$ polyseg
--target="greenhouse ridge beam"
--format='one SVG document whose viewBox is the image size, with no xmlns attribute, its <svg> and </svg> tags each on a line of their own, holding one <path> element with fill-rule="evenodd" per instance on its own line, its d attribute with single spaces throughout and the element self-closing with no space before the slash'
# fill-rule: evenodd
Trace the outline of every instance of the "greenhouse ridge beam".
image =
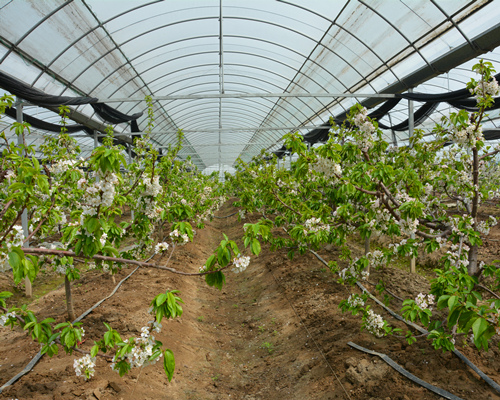
<svg viewBox="0 0 500 400">
<path fill-rule="evenodd" d="M 339 92 L 337 93 L 239 93 L 231 94 L 225 93 L 203 94 L 177 95 L 155 96 L 151 96 L 153 100 L 182 100 L 187 99 L 191 100 L 204 99 L 222 99 L 226 98 L 230 99 L 247 98 L 301 98 L 305 97 L 308 98 L 312 97 L 325 98 L 350 97 L 379 98 L 393 98 L 397 96 L 395 94 L 381 93 L 345 93 Z M 140 102 L 145 100 L 141 97 L 130 97 L 128 98 L 99 98 L 99 102 L 105 103 L 122 102 Z"/>
</svg>

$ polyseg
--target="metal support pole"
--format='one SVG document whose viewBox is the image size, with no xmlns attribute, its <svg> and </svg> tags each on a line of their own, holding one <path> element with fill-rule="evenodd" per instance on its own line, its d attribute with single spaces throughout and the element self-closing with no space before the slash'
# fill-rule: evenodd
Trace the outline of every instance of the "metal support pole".
<svg viewBox="0 0 500 400">
<path fill-rule="evenodd" d="M 128 163 L 131 164 L 132 162 L 131 146 L 129 144 L 128 149 Z M 135 210 L 131 209 L 131 219 L 133 222 L 134 218 L 134 211 Z"/>
<path fill-rule="evenodd" d="M 223 35 L 223 21 L 222 0 L 220 0 L 219 3 L 219 79 L 220 93 L 222 96 L 225 92 L 224 85 L 224 58 Z M 223 124 L 222 123 L 222 97 L 219 100 L 219 121 L 218 154 L 219 180 L 222 180 L 221 163 L 222 153 L 221 155 L 222 135 L 221 133 Z"/>
<path fill-rule="evenodd" d="M 409 100 L 408 102 L 409 110 L 409 119 L 408 117 L 409 125 L 409 144 L 410 150 L 413 146 L 412 140 L 414 133 L 414 105 L 413 100 Z M 410 272 L 412 273 L 416 273 L 416 259 L 413 255 L 410 260 Z M 411 234 L 411 239 L 415 239 L 415 234 Z M 413 89 L 409 89 L 409 93 L 413 93 Z"/>
<path fill-rule="evenodd" d="M 28 219 L 28 212 L 25 208 L 21 216 L 21 220 L 24 237 L 26 238 L 29 236 Z M 23 108 L 22 101 L 18 97 L 17 99 L 16 118 L 18 123 L 23 123 Z M 25 293 L 27 297 L 32 297 L 32 284 L 29 278 L 26 275 L 25 280 Z M 22 145 L 24 142 L 24 132 L 18 136 L 18 145 Z M 24 247 L 29 247 L 29 241 L 24 242 Z"/>
</svg>

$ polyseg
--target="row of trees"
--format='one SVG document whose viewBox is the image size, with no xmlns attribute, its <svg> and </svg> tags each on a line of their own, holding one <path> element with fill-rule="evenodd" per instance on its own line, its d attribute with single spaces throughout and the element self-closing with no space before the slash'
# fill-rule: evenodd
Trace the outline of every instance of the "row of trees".
<svg viewBox="0 0 500 400">
<path fill-rule="evenodd" d="M 497 264 L 487 265 L 479 258 L 479 247 L 497 221 L 494 216 L 480 217 L 480 207 L 486 203 L 495 204 L 500 194 L 496 156 L 500 151 L 500 146 L 487 146 L 482 133 L 482 122 L 499 91 L 493 76 L 494 70 L 490 63 L 481 61 L 472 68 L 480 76 L 478 81 L 472 80 L 467 87 L 477 99 L 477 112 L 459 111 L 442 120 L 433 130 L 435 140 L 424 139 L 424 132 L 416 130 L 407 147 L 394 147 L 384 140 L 377 122 L 367 117 L 367 110 L 359 105 L 354 106 L 341 127 L 333 123 L 329 141 L 310 150 L 298 134 L 287 134 L 285 144 L 295 159 L 289 170 L 277 167 L 277 159 L 267 162 L 268 157 L 257 157 L 250 164 L 240 163 L 236 175 L 227 177 L 245 210 L 264 214 L 261 224 L 284 228 L 288 235 L 269 235 L 270 248 L 288 248 L 290 257 L 328 243 L 343 247 L 342 255 L 350 264 L 341 270 L 333 260 L 330 268 L 338 274 L 339 282 L 352 284 L 369 276 L 370 268 L 384 268 L 396 256 L 417 257 L 419 253 L 439 252 L 442 256 L 435 278 L 431 283 L 431 292 L 403 301 L 402 315 L 412 321 L 419 321 L 431 331 L 428 337 L 436 348 L 453 350 L 456 336 L 472 333 L 476 348 L 487 349 L 492 335 L 500 333 L 500 297 L 494 294 L 488 300 L 483 299 L 478 284 L 483 277 L 492 277 L 494 290 L 500 289 L 500 271 Z M 367 296 L 353 294 L 340 304 L 343 310 L 362 314 L 364 328 L 378 336 L 404 333 L 390 326 L 366 304 Z M 346 245 L 355 234 L 366 240 L 383 234 L 393 240 L 390 246 L 369 252 L 364 257 L 354 258 Z M 448 309 L 446 322 L 434 316 L 431 305 L 435 302 L 439 310 Z M 448 207 L 449 202 L 456 204 L 458 212 L 450 213 Z M 409 330 L 406 334 L 409 343 L 416 340 Z"/>
<path fill-rule="evenodd" d="M 240 163 L 235 176 L 227 176 L 227 186 L 220 185 L 215 176 L 203 176 L 189 163 L 176 160 L 183 137 L 160 158 L 145 136 L 135 141 L 136 159 L 127 161 L 125 149 L 114 144 L 112 130 L 88 158 L 81 158 L 77 144 L 66 132 L 67 108 L 61 107 L 61 134 L 47 138 L 39 149 L 25 145 L 24 136 L 29 134 L 29 125 L 20 123 L 12 125 L 22 144 L 9 143 L 3 133 L 4 147 L 0 164 L 0 256 L 11 264 L 16 285 L 26 278 L 34 282 L 41 268 L 51 267 L 65 276 L 69 321 L 56 325 L 53 317 L 40 321 L 27 307 L 7 307 L 10 292 L 0 292 L 0 325 L 23 328 L 42 344 L 42 352 L 51 356 L 60 351 L 85 353 L 74 365 L 76 373 L 88 379 L 93 375 L 97 357 L 112 359 L 112 368 L 123 375 L 132 368 L 155 362 L 162 357 L 166 376 L 171 380 L 175 364 L 172 352 L 153 337 L 164 319 L 182 315 L 182 301 L 175 290 L 157 294 L 149 305 L 154 320 L 142 329 L 141 336 L 125 339 L 107 323 L 107 331 L 87 353 L 78 347 L 85 330 L 80 322 L 74 323 L 70 282 L 79 278 L 82 268 L 96 268 L 104 273 L 114 272 L 128 263 L 185 275 L 204 275 L 207 283 L 220 289 L 225 281 L 224 270 L 232 265 L 234 273 L 243 271 L 250 261 L 226 235 L 197 274 L 177 271 L 167 265 L 175 248 L 194 239 L 193 226 L 201 228 L 226 199 L 225 193 L 236 194 L 244 210 L 264 214 L 260 222 L 245 225 L 243 241 L 253 254 L 260 254 L 262 241 L 269 242 L 272 249 L 287 248 L 290 256 L 328 243 L 340 246 L 349 265 L 341 270 L 335 261 L 330 262 L 332 271 L 338 273 L 340 282 L 352 284 L 367 277 L 371 268 L 384 268 L 396 256 L 416 256 L 421 252 L 441 252 L 443 256 L 429 293 L 404 301 L 402 312 L 407 319 L 419 321 L 431 331 L 428 336 L 436 348 L 453 349 L 456 335 L 472 333 L 475 345 L 486 350 L 493 334 L 500 333 L 500 299 L 483 299 L 477 287 L 481 277 L 492 277 L 496 291 L 500 286 L 500 271 L 495 264 L 486 266 L 479 258 L 479 248 L 497 220 L 493 217 L 478 218 L 481 205 L 495 200 L 500 195 L 495 157 L 500 150 L 487 145 L 483 137 L 481 124 L 498 91 L 491 64 L 480 61 L 474 68 L 481 78 L 467 85 L 477 99 L 478 111 L 473 113 L 462 111 L 452 114 L 433 130 L 437 140 L 426 141 L 422 132 L 416 131 L 407 147 L 393 147 L 383 140 L 382 133 L 360 105 L 354 106 L 343 126 L 333 125 L 329 142 L 309 150 L 298 134 L 287 134 L 285 144 L 296 159 L 289 170 L 277 167 L 277 160 L 260 157 L 248 164 Z M 366 295 L 353 294 L 340 305 L 344 310 L 362 314 L 364 328 L 378 336 L 405 333 L 393 328 L 366 304 Z M 353 259 L 346 244 L 357 233 L 364 239 L 384 234 L 392 239 L 392 245 Z M 447 309 L 447 319 L 444 324 L 432 314 L 431 305 L 436 302 L 438 309 Z M 148 98 L 147 134 L 154 127 L 152 101 Z M 27 236 L 18 223 L 26 211 L 30 222 Z M 4 95 L 0 102 L 0 113 L 12 104 L 13 98 Z M 36 246 L 49 238 L 57 238 L 57 245 L 44 248 Z M 452 200 L 460 212 L 450 214 L 447 205 Z M 273 234 L 276 228 L 284 228 L 288 236 Z M 125 209 L 133 212 L 133 219 L 123 218 Z M 75 264 L 75 257 L 86 260 L 84 265 Z M 152 261 L 145 260 L 151 253 L 156 254 Z M 408 342 L 416 339 L 407 331 Z"/>
<path fill-rule="evenodd" d="M 53 317 L 41 321 L 26 307 L 7 307 L 10 292 L 0 292 L 0 326 L 20 326 L 42 345 L 42 354 L 55 355 L 61 347 L 67 353 L 79 352 L 85 355 L 74 363 L 75 373 L 88 379 L 94 374 L 97 357 L 112 359 L 111 367 L 122 375 L 132 368 L 152 363 L 163 357 L 165 374 L 171 380 L 175 364 L 173 353 L 154 338 L 153 333 L 160 332 L 162 320 L 182 315 L 181 299 L 175 290 L 160 293 L 147 304 L 153 317 L 149 325 L 142 328 L 141 336 L 125 339 L 107 323 L 107 331 L 101 339 L 95 341 L 91 351 L 87 352 L 78 348 L 84 334 L 83 324 L 75 321 L 70 283 L 79 278 L 83 269 L 96 269 L 104 273 L 114 273 L 123 266 L 129 264 L 158 269 L 184 275 L 205 275 L 207 284 L 221 288 L 225 280 L 224 270 L 233 265 L 236 272 L 246 269 L 249 259 L 241 254 L 235 242 L 225 237 L 200 272 L 190 273 L 175 270 L 167 265 L 175 248 L 193 240 L 194 227 L 200 228 L 226 200 L 224 189 L 215 175 L 206 176 L 198 172 L 190 161 L 182 162 L 176 159 L 182 143 L 182 131 L 178 135 L 177 145 L 170 148 L 162 158 L 147 140 L 154 125 L 151 99 L 147 97 L 148 113 L 146 136 L 134 141 L 135 159 L 127 160 L 125 148 L 114 144 L 112 127 L 108 128 L 103 144 L 94 149 L 89 157 L 83 158 L 75 140 L 66 133 L 68 107 L 60 107 L 61 131 L 59 135 L 47 137 L 40 148 L 26 145 L 25 136 L 31 134 L 28 123 L 14 123 L 12 128 L 20 138 L 19 143 L 8 142 L 5 133 L 0 134 L 5 143 L 0 164 L 0 262 L 9 261 L 16 285 L 26 278 L 33 282 L 42 268 L 51 268 L 65 276 L 68 322 L 56 324 Z M 0 101 L 0 115 L 14 102 L 11 96 L 3 96 Z M 29 219 L 28 235 L 19 224 L 22 214 L 27 212 Z M 83 264 L 76 263 L 75 257 L 85 260 Z M 124 217 L 130 211 L 133 218 Z"/>
</svg>

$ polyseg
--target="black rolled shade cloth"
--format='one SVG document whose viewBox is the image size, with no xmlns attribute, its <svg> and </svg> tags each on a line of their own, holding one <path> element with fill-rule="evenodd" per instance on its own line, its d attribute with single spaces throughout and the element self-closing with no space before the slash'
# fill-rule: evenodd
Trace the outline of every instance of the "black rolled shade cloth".
<svg viewBox="0 0 500 400">
<path fill-rule="evenodd" d="M 405 99 L 426 102 L 441 102 L 446 101 L 446 102 L 468 98 L 472 96 L 468 89 L 464 88 L 459 90 L 438 94 L 409 93 L 404 93 L 396 95 Z M 493 77 L 498 81 L 500 78 L 500 72 Z"/>
<path fill-rule="evenodd" d="M 306 141 L 310 143 L 316 143 L 322 141 L 323 141 L 328 138 L 328 135 L 331 127 L 329 123 L 324 123 L 319 127 L 314 129 L 303 135 L 304 142 L 305 141 Z"/>
<path fill-rule="evenodd" d="M 47 131 L 54 132 L 61 132 L 61 125 L 53 124 L 39 119 L 27 114 L 23 113 L 23 120 L 29 123 L 33 127 Z M 72 133 L 82 131 L 86 132 L 91 135 L 93 131 L 89 128 L 83 125 L 66 125 L 67 133 Z M 17 110 L 14 108 L 7 108 L 4 113 L 15 120 L 17 117 Z"/>
<path fill-rule="evenodd" d="M 0 71 L 0 87 L 21 98 L 39 106 L 48 107 L 57 107 L 61 105 L 81 105 L 99 102 L 97 98 L 89 97 L 78 97 L 58 96 L 48 95 Z"/>
<path fill-rule="evenodd" d="M 44 107 L 57 107 L 61 105 L 78 105 L 91 104 L 97 114 L 104 120 L 114 124 L 132 121 L 142 116 L 142 112 L 131 115 L 127 115 L 103 103 L 98 103 L 98 99 L 93 97 L 73 97 L 49 95 L 18 80 L 0 71 L 0 87 L 15 95 L 36 105 Z"/>
<path fill-rule="evenodd" d="M 103 103 L 90 103 L 95 112 L 104 120 L 110 122 L 114 124 L 136 120 L 141 117 L 143 113 L 139 112 L 132 115 L 127 115 Z"/>
<path fill-rule="evenodd" d="M 454 107 L 459 109 L 463 109 L 470 112 L 476 112 L 480 110 L 477 107 L 477 101 L 474 97 L 470 99 L 465 99 L 453 101 L 448 101 L 447 103 Z M 493 105 L 485 111 L 499 109 L 500 107 L 500 97 L 497 97 L 493 99 L 495 100 L 495 101 Z"/>
<path fill-rule="evenodd" d="M 414 126 L 417 126 L 427 119 L 430 114 L 435 111 L 439 103 L 437 102 L 427 102 L 414 113 Z M 388 129 L 396 131 L 404 131 L 409 129 L 409 119 L 406 120 L 396 125 L 391 127 L 379 122 L 378 124 L 380 129 Z"/>
</svg>

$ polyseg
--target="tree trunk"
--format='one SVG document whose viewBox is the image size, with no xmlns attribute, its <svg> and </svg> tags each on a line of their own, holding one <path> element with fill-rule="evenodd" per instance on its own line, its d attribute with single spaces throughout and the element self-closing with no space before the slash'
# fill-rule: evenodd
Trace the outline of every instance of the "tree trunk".
<svg viewBox="0 0 500 400">
<path fill-rule="evenodd" d="M 469 259 L 468 270 L 468 274 L 471 276 L 476 276 L 479 274 L 478 257 L 478 247 L 476 244 L 475 246 L 471 246 L 468 257 Z"/>
<path fill-rule="evenodd" d="M 71 322 L 75 320 L 75 316 L 74 312 L 72 295 L 71 290 L 71 284 L 67 276 L 65 276 L 65 290 L 67 306 L 68 320 Z"/>
<path fill-rule="evenodd" d="M 364 242 L 365 252 L 364 250 L 365 257 L 370 251 L 370 236 L 367 236 L 365 239 L 365 244 Z M 368 263 L 367 272 L 370 273 L 370 266 Z"/>
</svg>

